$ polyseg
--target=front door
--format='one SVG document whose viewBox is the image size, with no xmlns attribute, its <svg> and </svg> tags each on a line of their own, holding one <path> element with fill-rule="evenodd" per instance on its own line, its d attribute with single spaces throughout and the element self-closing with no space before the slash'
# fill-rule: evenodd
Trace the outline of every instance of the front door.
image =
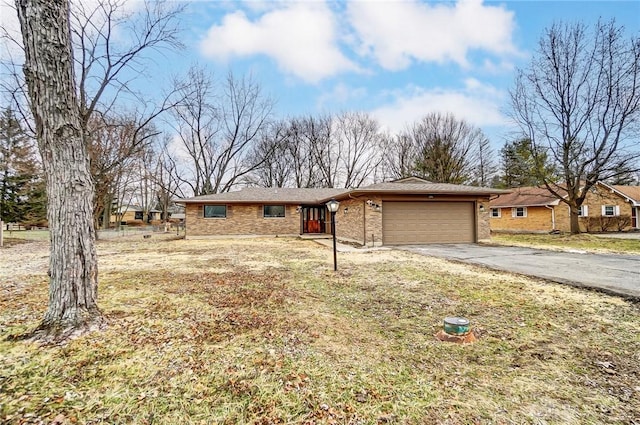
<svg viewBox="0 0 640 425">
<path fill-rule="evenodd" d="M 317 206 L 306 206 L 302 208 L 303 224 L 303 233 L 326 233 L 325 229 L 326 209 L 324 206 L 319 207 Z"/>
</svg>

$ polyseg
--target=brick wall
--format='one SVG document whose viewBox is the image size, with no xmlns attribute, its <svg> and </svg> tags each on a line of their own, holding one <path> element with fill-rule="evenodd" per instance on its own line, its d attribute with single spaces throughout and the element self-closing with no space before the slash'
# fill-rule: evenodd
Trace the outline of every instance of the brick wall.
<svg viewBox="0 0 640 425">
<path fill-rule="evenodd" d="M 382 200 L 378 197 L 370 197 L 366 198 L 349 199 L 341 201 L 339 210 L 336 214 L 336 231 L 337 237 L 357 242 L 363 245 L 372 246 L 380 246 L 382 243 Z M 366 204 L 366 200 L 370 200 L 381 207 L 376 209 Z M 347 208 L 347 212 L 345 214 L 345 208 Z"/>
<path fill-rule="evenodd" d="M 527 207 L 527 217 L 512 217 L 512 208 L 501 208 L 501 217 L 490 217 L 490 226 L 492 231 L 531 232 L 549 232 L 553 230 L 552 225 L 552 210 L 543 206 L 541 207 Z"/>
<path fill-rule="evenodd" d="M 219 235 L 296 235 L 300 234 L 300 214 L 296 212 L 297 205 L 285 205 L 285 218 L 263 218 L 263 205 L 245 205 L 241 204 L 227 205 L 227 218 L 202 218 L 202 204 L 186 204 L 185 217 L 187 237 L 194 236 Z"/>
<path fill-rule="evenodd" d="M 597 232 L 603 230 L 597 222 L 602 216 L 602 205 L 611 205 L 618 206 L 620 211 L 620 217 L 625 216 L 631 218 L 632 209 L 631 205 L 618 195 L 597 184 L 588 192 L 583 204 L 587 206 L 587 217 L 583 217 L 579 218 L 580 228 L 581 232 Z M 570 231 L 570 213 L 569 208 L 565 203 L 560 203 L 556 208 L 556 219 L 557 229 L 566 232 Z M 614 224 L 610 223 L 612 227 L 607 230 L 614 231 L 618 231 L 617 227 L 613 228 Z M 630 228 L 630 221 L 629 225 L 625 227 L 625 231 Z M 591 223 L 591 227 L 596 226 L 595 228 L 589 228 L 589 223 Z"/>
<path fill-rule="evenodd" d="M 382 245 L 383 228 L 382 227 L 382 212 L 385 205 L 381 197 L 373 197 L 369 199 L 375 204 L 379 205 L 381 208 L 375 208 L 371 206 L 367 205 L 365 209 L 366 215 L 365 214 L 366 222 L 366 245 L 371 246 L 378 246 Z"/>
<path fill-rule="evenodd" d="M 621 217 L 631 217 L 631 205 L 618 195 L 597 184 L 586 196 L 583 206 L 587 206 L 587 217 L 579 217 L 580 229 L 583 233 L 589 231 L 595 232 L 603 230 L 598 223 L 602 215 L 602 205 L 614 205 L 619 207 Z M 551 209 L 544 207 L 527 207 L 527 218 L 511 218 L 511 208 L 503 208 L 501 218 L 491 217 L 491 230 L 500 231 L 545 232 L 553 231 Z M 555 218 L 555 229 L 564 232 L 570 232 L 570 213 L 568 205 L 560 201 L 559 205 L 553 207 Z M 614 220 L 610 220 L 610 231 L 617 231 Z M 630 228 L 630 223 L 625 230 Z"/>
<path fill-rule="evenodd" d="M 491 226 L 490 215 L 489 198 L 478 200 L 477 205 L 476 218 L 477 216 L 477 240 L 489 240 L 490 236 Z"/>
</svg>

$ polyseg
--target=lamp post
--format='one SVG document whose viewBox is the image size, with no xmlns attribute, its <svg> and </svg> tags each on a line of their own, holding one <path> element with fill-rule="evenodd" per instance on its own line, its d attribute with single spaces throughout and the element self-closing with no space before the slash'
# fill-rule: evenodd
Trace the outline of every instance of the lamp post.
<svg viewBox="0 0 640 425">
<path fill-rule="evenodd" d="M 334 199 L 332 199 L 325 204 L 327 208 L 331 214 L 331 231 L 333 239 L 333 245 L 334 267 L 334 271 L 337 271 L 337 257 L 336 240 L 335 219 L 335 215 L 339 208 L 339 202 Z"/>
</svg>

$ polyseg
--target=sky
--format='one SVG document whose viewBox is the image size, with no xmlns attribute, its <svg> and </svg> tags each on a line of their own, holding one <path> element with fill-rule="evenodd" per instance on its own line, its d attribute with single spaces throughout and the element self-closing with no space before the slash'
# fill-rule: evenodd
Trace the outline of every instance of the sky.
<svg viewBox="0 0 640 425">
<path fill-rule="evenodd" d="M 275 102 L 274 112 L 279 117 L 357 111 L 369 112 L 386 129 L 395 133 L 430 112 L 450 112 L 483 130 L 494 146 L 499 147 L 512 138 L 513 129 L 508 118 L 508 91 L 512 85 L 516 70 L 527 66 L 544 30 L 555 22 L 582 22 L 592 26 L 600 19 L 615 19 L 618 24 L 624 25 L 629 35 L 640 31 L 640 1 L 509 1 L 501 2 L 472 0 L 450 1 L 387 0 L 333 1 L 313 0 L 309 1 L 197 1 L 188 3 L 181 19 L 183 50 L 150 58 L 149 80 L 142 82 L 152 89 L 176 74 L 185 73 L 192 64 L 204 65 L 216 76 L 223 78 L 230 70 L 236 75 L 250 75 Z M 0 25 L 13 26 L 10 8 L 0 5 Z M 131 11 L 140 6 L 141 1 L 125 0 Z"/>
</svg>

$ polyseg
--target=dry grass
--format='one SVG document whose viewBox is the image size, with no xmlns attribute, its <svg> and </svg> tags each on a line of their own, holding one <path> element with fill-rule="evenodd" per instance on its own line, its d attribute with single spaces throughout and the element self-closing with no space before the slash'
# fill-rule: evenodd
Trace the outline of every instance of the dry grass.
<svg viewBox="0 0 640 425">
<path fill-rule="evenodd" d="M 198 241 L 160 240 L 155 236 L 149 240 L 135 238 L 100 242 L 100 303 L 109 323 L 108 330 L 80 338 L 63 347 L 39 347 L 29 343 L 5 341 L 5 337 L 35 326 L 47 305 L 46 244 L 41 242 L 4 247 L 0 256 L 0 423 L 270 424 L 285 423 L 315 424 L 428 423 L 455 424 L 489 423 L 506 424 L 534 423 L 565 424 L 640 422 L 640 313 L 638 306 L 617 298 L 397 251 L 340 253 L 338 273 L 332 272 L 332 251 L 309 241 L 286 239 Z M 433 337 L 445 316 L 461 315 L 469 318 L 480 340 L 465 346 L 439 342 Z"/>
<path fill-rule="evenodd" d="M 567 234 L 508 234 L 500 233 L 491 235 L 491 244 L 515 246 L 520 246 L 544 249 L 566 250 L 570 249 L 598 253 L 613 253 L 640 254 L 640 238 L 634 239 L 627 239 L 611 237 L 608 238 L 589 234 L 579 234 L 575 235 Z"/>
</svg>

